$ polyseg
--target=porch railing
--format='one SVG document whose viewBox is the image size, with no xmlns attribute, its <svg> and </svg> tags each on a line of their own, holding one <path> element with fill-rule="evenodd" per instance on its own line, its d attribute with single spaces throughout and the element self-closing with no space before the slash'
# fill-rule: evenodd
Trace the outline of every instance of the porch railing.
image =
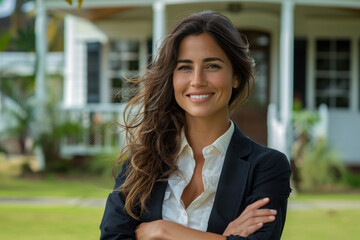
<svg viewBox="0 0 360 240">
<path fill-rule="evenodd" d="M 62 118 L 69 122 L 78 124 L 80 129 L 78 133 L 69 135 L 62 138 L 60 150 L 62 156 L 87 155 L 93 155 L 102 152 L 109 152 L 121 148 L 124 139 L 124 135 L 118 125 L 122 116 L 125 104 L 94 104 L 78 107 L 62 107 Z"/>
</svg>

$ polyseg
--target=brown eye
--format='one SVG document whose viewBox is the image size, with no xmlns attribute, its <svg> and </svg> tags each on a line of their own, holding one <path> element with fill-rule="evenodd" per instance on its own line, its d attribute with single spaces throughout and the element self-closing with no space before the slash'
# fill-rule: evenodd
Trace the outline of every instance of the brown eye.
<svg viewBox="0 0 360 240">
<path fill-rule="evenodd" d="M 182 70 L 185 71 L 191 70 L 191 67 L 187 65 L 183 65 L 179 67 L 176 69 L 180 71 Z"/>
<path fill-rule="evenodd" d="M 215 64 L 210 64 L 205 68 L 208 69 L 220 69 L 221 67 L 219 65 Z"/>
</svg>

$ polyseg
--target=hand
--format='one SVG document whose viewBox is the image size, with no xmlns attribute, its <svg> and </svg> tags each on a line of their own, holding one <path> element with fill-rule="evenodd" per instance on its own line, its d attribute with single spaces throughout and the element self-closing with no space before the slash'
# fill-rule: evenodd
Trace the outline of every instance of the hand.
<svg viewBox="0 0 360 240">
<path fill-rule="evenodd" d="M 248 205 L 238 218 L 233 221 L 229 223 L 223 234 L 223 235 L 227 236 L 232 235 L 238 235 L 243 237 L 247 237 L 252 234 L 258 230 L 262 227 L 264 223 L 273 222 L 275 219 L 275 215 L 277 214 L 276 210 L 268 209 L 259 209 L 269 203 L 270 199 L 269 198 L 265 198 L 255 202 L 250 205 Z"/>
<path fill-rule="evenodd" d="M 167 231 L 167 227 L 166 226 L 168 222 L 163 220 L 157 220 L 157 221 L 142 223 L 138 226 L 135 232 L 137 240 L 174 240 L 175 238 Z"/>
</svg>

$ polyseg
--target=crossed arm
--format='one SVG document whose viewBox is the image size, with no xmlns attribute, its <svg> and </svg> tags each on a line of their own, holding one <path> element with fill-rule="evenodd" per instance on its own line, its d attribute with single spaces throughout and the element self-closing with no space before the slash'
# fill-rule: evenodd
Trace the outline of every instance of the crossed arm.
<svg viewBox="0 0 360 240">
<path fill-rule="evenodd" d="M 274 221 L 276 217 L 277 211 L 272 209 L 259 209 L 269 203 L 270 199 L 268 198 L 263 199 L 259 200 L 248 206 L 245 209 L 238 218 L 231 222 L 229 224 L 222 235 L 206 232 L 195 230 L 170 221 L 162 220 L 145 223 L 141 223 L 136 230 L 136 239 L 141 240 L 190 240 L 194 239 L 199 240 L 203 239 L 212 240 L 225 240 L 228 235 L 236 235 L 246 237 L 263 227 L 263 224 Z"/>
<path fill-rule="evenodd" d="M 252 193 L 243 199 L 246 207 L 237 218 L 228 224 L 222 235 L 194 230 L 169 221 L 160 220 L 144 223 L 142 223 L 130 217 L 124 210 L 124 198 L 118 190 L 114 190 L 108 198 L 102 222 L 100 227 L 101 231 L 101 240 L 106 240 L 125 239 L 132 240 L 136 239 L 140 240 L 149 239 L 167 240 L 178 239 L 212 239 L 243 240 L 247 239 L 256 240 L 279 240 L 285 222 L 287 199 L 290 190 L 289 185 L 290 172 L 286 158 L 275 154 L 267 159 L 272 164 L 263 164 L 258 166 L 251 179 L 255 179 L 252 185 Z M 115 189 L 121 186 L 123 173 L 120 173 L 116 181 Z M 270 197 L 267 199 L 261 199 L 265 197 Z M 280 159 L 276 162 L 274 159 Z"/>
</svg>

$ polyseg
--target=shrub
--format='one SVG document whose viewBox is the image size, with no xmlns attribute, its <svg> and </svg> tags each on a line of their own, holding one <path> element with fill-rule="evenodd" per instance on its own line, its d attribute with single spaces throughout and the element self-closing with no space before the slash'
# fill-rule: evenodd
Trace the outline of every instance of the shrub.
<svg viewBox="0 0 360 240">
<path fill-rule="evenodd" d="M 114 168 L 117 159 L 118 159 L 119 155 L 119 151 L 114 150 L 109 152 L 104 152 L 97 154 L 90 159 L 89 163 L 89 167 L 88 169 L 90 173 L 97 175 L 106 177 L 111 176 L 113 175 L 113 171 L 115 175 L 119 172 L 118 168 L 121 166 L 117 166 Z"/>
<path fill-rule="evenodd" d="M 304 156 L 303 161 L 299 167 L 301 180 L 300 185 L 300 190 L 305 191 L 323 191 L 329 189 L 336 184 L 340 184 L 344 175 L 346 170 L 344 164 L 340 160 L 336 152 L 333 150 L 325 139 L 319 139 L 308 143 L 304 150 Z"/>
<path fill-rule="evenodd" d="M 360 175 L 359 173 L 355 173 L 348 170 L 347 170 L 344 175 L 343 178 L 343 183 L 347 186 L 355 188 L 359 188 L 360 186 Z"/>
</svg>

